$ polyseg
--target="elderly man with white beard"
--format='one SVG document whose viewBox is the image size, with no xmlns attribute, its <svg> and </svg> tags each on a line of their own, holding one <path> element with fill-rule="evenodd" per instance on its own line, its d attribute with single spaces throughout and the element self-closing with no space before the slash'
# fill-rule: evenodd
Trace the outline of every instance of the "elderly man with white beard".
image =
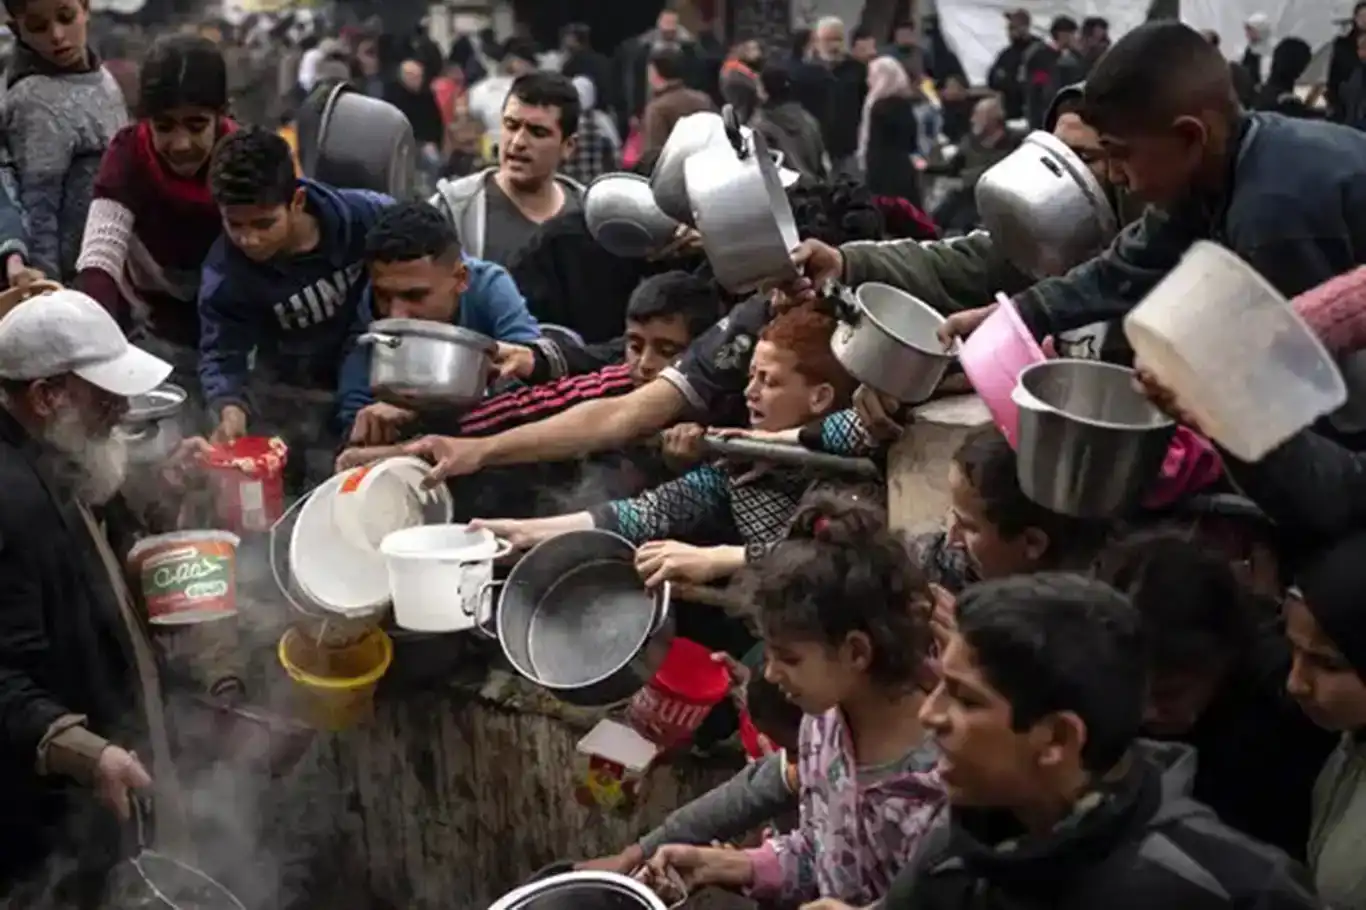
<svg viewBox="0 0 1366 910">
<path fill-rule="evenodd" d="M 120 531 L 132 529 L 119 494 L 127 468 L 126 449 L 114 431 L 132 396 L 150 392 L 169 376 L 171 365 L 129 344 L 113 318 L 88 295 L 59 289 L 21 303 L 0 320 L 0 807 L 0 893 L 10 900 L 6 907 L 97 907 L 106 874 L 119 857 L 120 823 L 129 813 L 129 791 L 149 788 L 158 798 L 158 829 L 162 829 L 162 798 L 174 802 L 165 727 L 156 668 L 147 633 L 126 586 L 120 555 L 128 550 Z M 155 788 L 148 766 L 158 770 Z M 152 759 L 145 766 L 133 751 Z"/>
</svg>

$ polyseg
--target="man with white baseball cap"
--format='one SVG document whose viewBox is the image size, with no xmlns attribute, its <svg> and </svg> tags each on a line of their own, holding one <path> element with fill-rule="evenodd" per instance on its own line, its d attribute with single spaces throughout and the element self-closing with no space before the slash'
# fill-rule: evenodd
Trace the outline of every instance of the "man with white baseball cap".
<svg viewBox="0 0 1366 910">
<path fill-rule="evenodd" d="M 120 817 L 128 815 L 128 791 L 152 786 L 152 778 L 132 750 L 151 756 L 158 771 L 158 797 L 162 791 L 162 754 L 169 758 L 155 658 L 124 581 L 121 555 L 130 543 L 123 502 L 114 500 L 126 475 L 127 449 L 114 430 L 128 409 L 128 397 L 149 392 L 169 376 L 171 365 L 129 344 L 112 316 L 89 296 L 60 288 L 22 302 L 0 318 L 0 621 L 0 833 L 0 890 L 15 907 L 92 907 L 119 853 Z M 70 871 L 48 892 L 56 865 Z"/>
</svg>

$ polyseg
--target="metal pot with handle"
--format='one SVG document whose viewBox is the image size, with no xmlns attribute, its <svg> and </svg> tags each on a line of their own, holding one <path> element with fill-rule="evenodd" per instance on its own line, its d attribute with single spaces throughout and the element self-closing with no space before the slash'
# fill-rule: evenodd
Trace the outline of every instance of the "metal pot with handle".
<svg viewBox="0 0 1366 910">
<path fill-rule="evenodd" d="M 704 250 L 717 280 L 732 294 L 748 293 L 766 282 L 791 281 L 799 276 L 790 254 L 801 243 L 794 217 L 780 176 L 763 135 L 754 132 L 746 141 L 733 108 L 728 105 L 723 114 L 728 144 L 710 147 L 689 157 L 684 165 L 687 193 L 695 225 L 701 233 Z"/>
<path fill-rule="evenodd" d="M 150 392 L 130 398 L 128 411 L 115 430 L 116 435 L 127 445 L 130 462 L 138 464 L 160 464 L 170 457 L 184 437 L 179 417 L 189 397 L 184 389 L 172 383 L 164 383 Z"/>
<path fill-rule="evenodd" d="M 1058 138 L 1042 130 L 1030 133 L 1019 147 L 983 174 L 974 191 L 982 223 L 1011 264 L 1035 278 L 1058 275 L 1099 253 L 1114 237 L 1119 229 L 1116 214 L 1104 191 L 1087 165 Z"/>
<path fill-rule="evenodd" d="M 841 288 L 835 296 L 840 309 L 840 324 L 831 337 L 831 348 L 836 358 L 851 375 L 862 383 L 903 403 L 916 404 L 931 397 L 957 353 L 957 344 L 946 350 L 936 334 L 946 319 L 927 304 L 906 292 L 886 284 L 864 283 L 851 295 Z"/>
<path fill-rule="evenodd" d="M 669 906 L 647 885 L 630 877 L 603 871 L 572 871 L 535 879 L 505 895 L 494 903 L 488 910 L 670 910 Z"/>
<path fill-rule="evenodd" d="M 492 631 L 483 629 L 497 639 L 507 660 L 519 674 L 567 703 L 586 706 L 610 705 L 630 697 L 646 685 L 662 662 L 674 635 L 674 620 L 670 607 L 671 586 L 667 583 L 652 591 L 645 589 L 634 564 L 636 547 L 624 538 L 603 530 L 571 531 L 542 541 L 526 553 L 502 582 L 489 582 L 485 591 L 499 590 Z"/>
<path fill-rule="evenodd" d="M 410 319 L 387 319 L 373 322 L 367 332 L 357 340 L 358 344 L 371 346 L 370 380 L 372 392 L 377 399 L 417 410 L 436 408 L 455 409 L 472 407 L 485 396 L 492 372 L 492 359 L 498 347 L 492 339 L 471 331 L 442 323 Z"/>
<path fill-rule="evenodd" d="M 1176 425 L 1134 388 L 1132 369 L 1091 360 L 1049 360 L 1025 367 L 1011 396 L 1019 409 L 1017 473 L 1021 489 L 1031 501 L 1058 513 L 1083 518 L 1109 518 L 1125 514 L 1138 505 L 1161 471 Z"/>
<path fill-rule="evenodd" d="M 137 852 L 115 871 L 112 906 L 125 910 L 246 910 L 245 906 L 228 889 L 199 869 L 148 847 L 151 812 L 150 800 L 131 794 L 129 798 Z"/>
</svg>

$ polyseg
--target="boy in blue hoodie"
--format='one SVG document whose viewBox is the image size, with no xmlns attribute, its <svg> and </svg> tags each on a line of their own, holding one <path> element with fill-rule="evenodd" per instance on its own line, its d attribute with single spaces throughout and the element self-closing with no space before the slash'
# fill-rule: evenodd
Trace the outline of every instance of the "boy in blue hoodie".
<svg viewBox="0 0 1366 910">
<path fill-rule="evenodd" d="M 330 404 L 337 386 L 338 368 L 366 320 L 362 302 L 366 285 L 363 260 L 366 233 L 393 199 L 365 190 L 339 189 L 295 176 L 293 157 L 286 141 L 271 131 L 247 128 L 222 140 L 210 164 L 210 189 L 222 215 L 224 233 L 212 247 L 204 263 L 200 299 L 200 378 L 207 405 L 217 422 L 216 440 L 230 440 L 246 434 L 250 410 L 248 376 L 254 393 L 273 385 L 283 400 Z M 275 421 L 298 426 L 293 415 L 277 415 Z"/>
<path fill-rule="evenodd" d="M 385 211 L 369 232 L 364 253 L 371 286 L 362 305 L 363 317 L 415 319 L 450 324 L 503 342 L 496 357 L 499 374 L 508 378 L 527 378 L 534 367 L 534 356 L 525 346 L 539 348 L 556 375 L 564 372 L 563 356 L 555 345 L 542 341 L 540 328 L 511 276 L 501 265 L 464 255 L 455 227 L 429 202 L 413 202 L 397 205 Z M 369 349 L 358 347 L 351 351 L 342 370 L 338 395 L 338 425 L 349 428 L 362 408 L 368 408 L 368 418 L 398 424 L 410 421 L 414 414 L 389 405 L 375 405 L 369 389 Z"/>
</svg>

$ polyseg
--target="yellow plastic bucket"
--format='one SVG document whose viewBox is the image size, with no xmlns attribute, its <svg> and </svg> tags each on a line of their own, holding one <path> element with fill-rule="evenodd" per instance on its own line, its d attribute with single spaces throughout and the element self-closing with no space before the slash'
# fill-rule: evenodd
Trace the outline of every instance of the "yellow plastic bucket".
<svg viewBox="0 0 1366 910">
<path fill-rule="evenodd" d="M 302 714 L 310 724 L 320 730 L 337 731 L 346 729 L 368 718 L 373 710 L 374 693 L 378 683 L 390 667 L 393 657 L 392 641 L 382 630 L 375 628 L 354 642 L 339 646 L 318 642 L 292 626 L 282 636 L 278 645 L 278 658 L 285 671 L 298 686 L 303 699 Z"/>
</svg>

